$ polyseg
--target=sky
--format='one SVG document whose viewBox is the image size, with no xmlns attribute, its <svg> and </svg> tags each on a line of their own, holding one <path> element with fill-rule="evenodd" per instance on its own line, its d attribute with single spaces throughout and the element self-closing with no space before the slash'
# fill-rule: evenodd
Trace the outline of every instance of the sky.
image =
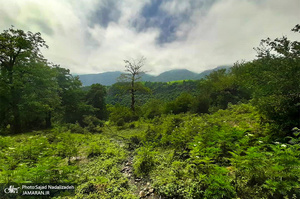
<svg viewBox="0 0 300 199">
<path fill-rule="evenodd" d="M 152 0 L 8 0 L 0 0 L 0 31 L 7 29 L 12 25 L 16 28 L 34 32 L 40 32 L 50 49 L 42 49 L 44 56 L 49 61 L 69 69 L 74 74 L 88 74 L 112 71 L 124 71 L 124 60 L 139 59 L 142 55 L 147 59 L 143 68 L 151 74 L 156 74 L 173 69 L 186 69 L 198 72 L 224 65 L 232 65 L 238 61 L 249 61 L 255 59 L 256 53 L 253 48 L 259 46 L 260 40 L 269 37 L 273 39 L 284 36 L 292 40 L 300 40 L 299 35 L 290 31 L 295 25 L 300 23 L 300 0 Z"/>
</svg>

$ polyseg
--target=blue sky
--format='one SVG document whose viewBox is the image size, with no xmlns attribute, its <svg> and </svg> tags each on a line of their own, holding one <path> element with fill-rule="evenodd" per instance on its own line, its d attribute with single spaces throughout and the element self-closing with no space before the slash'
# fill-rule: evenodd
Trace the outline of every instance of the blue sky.
<svg viewBox="0 0 300 199">
<path fill-rule="evenodd" d="M 43 51 L 45 57 L 50 61 L 70 69 L 72 73 L 82 74 L 97 73 L 108 71 L 124 70 L 124 59 L 137 58 L 144 55 L 147 59 L 144 69 L 153 74 L 157 74 L 167 70 L 183 68 L 199 72 L 222 65 L 230 65 L 238 61 L 254 59 L 256 54 L 253 48 L 258 46 L 261 39 L 268 37 L 274 38 L 286 35 L 293 40 L 299 40 L 299 35 L 295 34 L 290 31 L 299 21 L 300 17 L 299 10 L 300 0 L 172 0 L 75 0 L 0 0 L 0 31 L 9 28 L 11 24 L 18 28 L 35 32 L 41 32 L 49 47 Z"/>
</svg>

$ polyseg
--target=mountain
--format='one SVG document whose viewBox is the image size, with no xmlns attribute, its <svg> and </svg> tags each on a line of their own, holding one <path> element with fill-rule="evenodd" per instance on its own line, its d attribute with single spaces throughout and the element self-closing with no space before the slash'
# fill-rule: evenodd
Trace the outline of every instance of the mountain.
<svg viewBox="0 0 300 199">
<path fill-rule="evenodd" d="M 206 70 L 196 75 L 194 80 L 200 79 L 204 78 L 212 72 L 218 70 L 222 69 L 226 69 L 227 71 L 232 67 L 230 66 L 219 66 L 213 69 L 207 70 Z"/>
<path fill-rule="evenodd" d="M 164 72 L 157 76 L 152 80 L 150 81 L 155 82 L 167 82 L 172 81 L 185 80 L 194 79 L 196 77 L 197 73 L 192 72 L 186 69 L 175 69 L 177 70 L 172 70 Z"/>
<path fill-rule="evenodd" d="M 190 71 L 186 69 L 177 69 L 164 72 L 157 76 L 146 74 L 143 75 L 141 80 L 147 82 L 147 81 L 152 82 L 166 82 L 182 80 L 197 80 L 203 78 L 207 75 L 216 70 L 222 69 L 224 68 L 228 70 L 231 66 L 220 66 L 214 69 L 204 71 L 198 74 Z M 78 75 L 84 87 L 85 86 L 89 86 L 96 83 L 100 83 L 100 84 L 108 86 L 113 84 L 117 82 L 117 78 L 123 73 L 119 71 L 114 71 L 116 72 L 107 72 L 96 74 L 92 74 Z"/>
<path fill-rule="evenodd" d="M 117 78 L 123 73 L 119 71 L 114 71 L 116 72 L 107 72 L 96 74 L 92 74 L 78 75 L 81 82 L 82 82 L 83 86 L 89 86 L 93 84 L 99 83 L 106 86 L 111 85 L 117 82 Z"/>
</svg>

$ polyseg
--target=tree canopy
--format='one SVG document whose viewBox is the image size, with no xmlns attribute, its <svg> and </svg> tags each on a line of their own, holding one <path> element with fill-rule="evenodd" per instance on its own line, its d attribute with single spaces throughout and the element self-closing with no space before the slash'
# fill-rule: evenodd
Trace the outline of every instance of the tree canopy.
<svg viewBox="0 0 300 199">
<path fill-rule="evenodd" d="M 1 106 L 0 110 L 1 114 L 1 124 L 5 126 L 9 125 L 13 133 L 17 133 L 22 131 L 22 127 L 28 126 L 31 122 L 45 119 L 50 115 L 46 114 L 53 109 L 58 99 L 55 90 L 57 85 L 51 81 L 55 75 L 47 64 L 46 61 L 40 51 L 40 48 L 48 47 L 42 38 L 40 33 L 24 32 L 23 30 L 15 29 L 13 27 L 0 34 L 0 66 L 1 70 L 0 79 L 1 91 L 0 89 Z"/>
</svg>

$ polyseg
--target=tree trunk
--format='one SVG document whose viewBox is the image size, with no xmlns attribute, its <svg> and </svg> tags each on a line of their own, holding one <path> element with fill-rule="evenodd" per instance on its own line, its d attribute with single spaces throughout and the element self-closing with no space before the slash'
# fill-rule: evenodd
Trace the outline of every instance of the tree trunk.
<svg viewBox="0 0 300 199">
<path fill-rule="evenodd" d="M 11 66 L 9 67 L 8 68 L 8 73 L 10 88 L 11 102 L 11 106 L 13 117 L 11 132 L 12 133 L 14 134 L 22 132 L 21 131 L 21 124 L 20 113 L 18 105 L 18 99 L 19 97 L 15 88 L 13 84 L 13 67 Z"/>
<path fill-rule="evenodd" d="M 131 109 L 134 113 L 135 111 L 135 96 L 134 89 L 131 89 Z"/>
<path fill-rule="evenodd" d="M 14 87 L 12 85 L 11 90 L 12 102 L 11 104 L 13 117 L 12 126 L 12 132 L 13 134 L 20 133 L 21 131 L 21 124 L 20 113 L 18 105 L 18 101 L 19 102 L 17 93 Z"/>
<path fill-rule="evenodd" d="M 46 128 L 51 128 L 52 125 L 51 120 L 52 114 L 51 116 L 51 112 L 50 110 L 47 114 L 45 121 L 46 119 Z"/>
<path fill-rule="evenodd" d="M 135 76 L 133 73 L 131 84 L 131 108 L 132 112 L 135 112 L 135 90 L 134 86 L 135 80 Z"/>
<path fill-rule="evenodd" d="M 21 132 L 21 126 L 20 115 L 19 108 L 17 104 L 13 103 L 12 107 L 13 117 L 12 127 L 11 129 L 13 134 L 16 134 Z"/>
</svg>

